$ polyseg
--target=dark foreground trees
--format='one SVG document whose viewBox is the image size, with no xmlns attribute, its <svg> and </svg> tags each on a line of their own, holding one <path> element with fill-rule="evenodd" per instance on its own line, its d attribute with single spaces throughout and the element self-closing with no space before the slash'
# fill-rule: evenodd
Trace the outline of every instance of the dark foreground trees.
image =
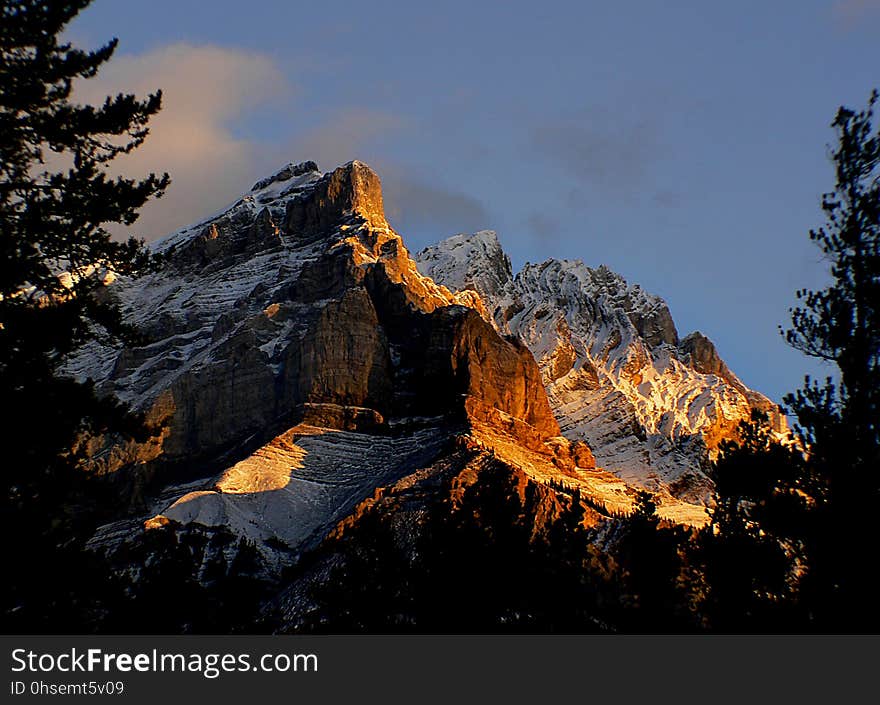
<svg viewBox="0 0 880 705">
<path fill-rule="evenodd" d="M 715 504 L 711 523 L 698 534 L 691 549 L 700 583 L 695 591 L 699 594 L 697 609 L 704 627 L 714 631 L 737 632 L 793 631 L 804 628 L 804 614 L 799 604 L 798 588 L 804 565 L 804 537 L 810 517 L 811 501 L 803 455 L 797 446 L 781 444 L 771 433 L 765 418 L 757 414 L 750 422 L 742 424 L 740 441 L 723 443 L 718 458 L 712 465 Z"/>
<path fill-rule="evenodd" d="M 703 533 L 699 549 L 705 583 L 704 617 L 712 628 L 728 631 L 793 631 L 877 632 L 880 628 L 880 609 L 875 595 L 880 575 L 875 555 L 880 535 L 876 514 L 880 503 L 880 219 L 880 134 L 873 124 L 873 110 L 879 97 L 875 90 L 863 111 L 840 107 L 832 124 L 837 142 L 829 149 L 836 176 L 834 188 L 821 198 L 826 224 L 809 233 L 830 266 L 830 285 L 823 290 L 796 292 L 801 305 L 792 310 L 792 328 L 784 332 L 786 340 L 800 351 L 834 365 L 833 376 L 820 383 L 806 377 L 804 387 L 784 399 L 797 420 L 797 445 L 781 446 L 753 423 L 745 428 L 743 442 L 725 447 L 716 466 L 716 505 L 712 526 Z"/>
<path fill-rule="evenodd" d="M 809 234 L 830 264 L 831 285 L 820 291 L 798 291 L 801 307 L 792 310 L 792 328 L 784 334 L 793 347 L 835 365 L 834 376 L 821 384 L 807 378 L 804 387 L 785 399 L 798 422 L 795 436 L 782 443 L 759 416 L 742 426 L 740 442 L 724 444 L 712 467 L 715 504 L 711 524 L 697 533 L 665 527 L 655 517 L 650 496 L 641 495 L 633 517 L 607 517 L 612 527 L 602 537 L 603 564 L 581 525 L 583 508 L 579 498 L 537 538 L 530 530 L 535 489 L 519 498 L 513 488 L 496 479 L 467 492 L 458 510 L 443 513 L 418 555 L 421 565 L 393 559 L 395 542 L 389 539 L 357 566 L 354 579 L 341 570 L 321 616 L 338 618 L 340 605 L 346 605 L 344 629 L 401 629 L 392 617 L 406 615 L 405 626 L 495 631 L 504 628 L 556 631 L 602 629 L 629 631 L 679 631 L 697 628 L 723 632 L 880 632 L 880 601 L 875 597 L 880 580 L 875 548 L 880 544 L 880 319 L 880 134 L 873 124 L 876 91 L 863 111 L 840 108 L 832 124 L 837 140 L 830 152 L 836 175 L 835 187 L 821 201 L 828 222 Z M 373 539 L 383 535 L 379 518 Z M 379 598 L 398 595 L 389 605 Z"/>
<path fill-rule="evenodd" d="M 66 353 L 92 338 L 125 336 L 125 329 L 110 298 L 99 296 L 108 278 L 137 271 L 150 260 L 140 241 L 113 241 L 107 227 L 112 224 L 132 225 L 145 201 L 162 193 L 168 182 L 167 175 L 135 180 L 109 176 L 106 168 L 115 157 L 135 149 L 147 137 L 147 121 L 160 109 L 160 93 L 140 100 L 129 94 L 110 97 L 99 107 L 75 102 L 75 81 L 92 79 L 117 48 L 115 40 L 93 52 L 82 51 L 59 41 L 59 34 L 91 0 L 1 0 L 0 5 L 0 295 L 0 398 L 4 420 L 0 433 L 3 450 L 3 534 L 14 579 L 3 582 L 3 615 L 27 628 L 26 603 L 53 602 L 40 591 L 71 578 L 58 573 L 69 568 L 52 550 L 57 543 L 73 541 L 72 527 L 82 515 L 76 491 L 83 478 L 76 473 L 77 459 L 72 451 L 79 434 L 112 429 L 139 434 L 145 431 L 116 404 L 98 399 L 90 385 L 67 380 L 58 371 Z"/>
<path fill-rule="evenodd" d="M 84 423 L 107 423 L 106 414 L 89 403 L 91 393 L 86 387 L 75 388 L 59 380 L 58 367 L 66 353 L 94 337 L 124 334 L 118 311 L 109 298 L 96 296 L 110 276 L 136 271 L 148 263 L 148 255 L 139 240 L 114 241 L 106 227 L 111 224 L 132 225 L 146 200 L 163 192 L 169 177 L 152 175 L 141 181 L 109 176 L 106 168 L 113 159 L 138 147 L 148 134 L 146 123 L 160 108 L 160 92 L 141 101 L 131 95 L 108 97 L 102 106 L 79 105 L 72 94 L 77 80 L 91 79 L 114 52 L 116 40 L 90 53 L 59 43 L 58 34 L 90 1 L 5 0 L 0 5 L 0 250 L 0 395 L 8 423 L 3 430 L 28 472 L 41 469 L 49 459 L 69 448 L 71 437 Z M 20 433 L 41 426 L 40 444 L 17 442 Z M 69 398 L 75 398 L 80 412 L 58 413 L 54 404 L 69 406 Z M 42 423 L 48 414 L 53 424 Z"/>
<path fill-rule="evenodd" d="M 875 595 L 880 574 L 874 554 L 878 538 L 877 511 L 880 504 L 880 131 L 872 124 L 878 95 L 874 90 L 865 109 L 858 112 L 841 106 L 832 124 L 838 139 L 831 152 L 836 178 L 833 190 L 823 195 L 822 206 L 827 222 L 809 235 L 830 265 L 831 285 L 820 291 L 798 291 L 802 306 L 792 311 L 792 327 L 785 336 L 795 348 L 836 366 L 837 382 L 829 378 L 822 385 L 807 379 L 803 388 L 785 399 L 798 419 L 800 439 L 808 449 L 810 474 L 815 484 L 815 505 L 806 539 L 809 564 L 802 595 L 817 628 L 849 631 L 880 630 L 880 612 Z"/>
<path fill-rule="evenodd" d="M 355 540 L 340 547 L 344 566 L 319 596 L 316 628 L 333 630 L 512 631 L 679 631 L 702 627 L 719 631 L 878 631 L 877 509 L 880 504 L 878 397 L 880 393 L 880 137 L 872 124 L 876 93 L 862 112 L 841 108 L 832 124 L 838 139 L 831 152 L 837 183 L 823 199 L 827 224 L 810 234 L 831 266 L 831 285 L 819 292 L 801 292 L 786 339 L 798 349 L 837 366 L 836 381 L 810 382 L 785 401 L 798 419 L 799 445 L 779 445 L 759 422 L 744 427 L 742 442 L 725 446 L 715 466 L 716 502 L 712 524 L 698 536 L 660 522 L 647 495 L 633 517 L 610 516 L 591 526 L 586 514 L 603 511 L 575 493 L 514 482 L 509 468 L 499 467 L 429 516 L 408 554 L 387 516 L 367 515 Z M 151 175 L 140 181 L 109 177 L 107 164 L 141 144 L 161 97 L 112 96 L 101 106 L 79 106 L 72 97 L 75 81 L 92 78 L 113 53 L 115 42 L 90 53 L 58 43 L 59 33 L 89 1 L 0 0 L 0 401 L 4 410 L 2 537 L 8 577 L 1 588 L 3 631 L 86 631 L 99 623 L 117 630 L 247 628 L 226 607 L 246 604 L 244 619 L 254 619 L 265 590 L 246 564 L 252 549 L 218 552 L 201 568 L 212 537 L 172 533 L 148 535 L 129 560 L 146 568 L 134 585 L 81 545 L 94 526 L 93 508 L 107 501 L 82 473 L 74 450 L 79 434 L 113 431 L 148 433 L 121 408 L 59 373 L 66 353 L 90 339 L 128 335 L 110 298 L 101 295 L 107 276 L 138 271 L 148 260 L 140 244 L 114 242 L 106 228 L 112 223 L 131 225 L 145 201 L 162 193 L 168 178 Z M 184 598 L 166 610 L 165 594 L 175 591 Z"/>
<path fill-rule="evenodd" d="M 487 633 L 573 633 L 691 631 L 697 628 L 684 584 L 686 529 L 662 525 L 646 492 L 632 517 L 623 517 L 585 499 L 578 490 L 557 485 L 550 488 L 493 459 L 482 464 L 472 483 L 462 488 L 460 477 L 444 477 L 423 507 L 395 500 L 366 509 L 355 524 L 336 534 L 291 573 L 307 589 L 298 591 L 296 617 L 278 614 L 270 621 L 272 629 L 343 633 L 356 632 Z"/>
</svg>

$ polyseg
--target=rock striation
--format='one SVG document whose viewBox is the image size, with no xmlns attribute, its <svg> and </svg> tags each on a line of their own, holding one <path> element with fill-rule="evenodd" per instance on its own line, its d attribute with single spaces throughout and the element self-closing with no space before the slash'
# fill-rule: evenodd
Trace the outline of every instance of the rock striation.
<svg viewBox="0 0 880 705">
<path fill-rule="evenodd" d="M 69 364 L 74 373 L 98 380 L 103 390 L 123 398 L 169 427 L 163 446 L 165 459 L 206 457 L 265 429 L 304 420 L 352 430 L 368 427 L 373 430 L 407 417 L 448 415 L 466 418 L 465 396 L 524 421 L 548 437 L 559 433 L 531 353 L 517 340 L 503 338 L 481 318 L 476 295 L 457 296 L 420 274 L 401 240 L 385 221 L 379 177 L 359 161 L 321 175 L 312 161 L 287 167 L 214 219 L 175 234 L 155 247 L 167 263 L 162 271 L 135 280 L 115 282 L 112 291 L 127 312 L 127 320 L 148 335 L 148 345 L 118 350 L 86 350 Z"/>
<path fill-rule="evenodd" d="M 385 220 L 380 180 L 368 166 L 356 160 L 323 175 L 312 161 L 289 166 L 254 185 L 253 190 L 212 218 L 180 231 L 153 246 L 164 263 L 159 271 L 134 279 L 118 278 L 106 291 L 121 304 L 127 322 L 143 333 L 145 345 L 114 349 L 93 344 L 68 362 L 69 373 L 94 379 L 102 393 L 115 395 L 146 414 L 163 432 L 148 444 L 125 444 L 114 438 L 90 439 L 94 467 L 104 473 L 135 473 L 163 486 L 159 496 L 169 497 L 168 485 L 205 475 L 204 486 L 191 487 L 167 507 L 141 502 L 148 528 L 174 521 L 226 526 L 265 540 L 267 531 L 294 548 L 366 492 L 412 467 L 382 455 L 380 437 L 401 439 L 434 427 L 436 439 L 477 423 L 520 435 L 523 444 L 564 468 L 594 462 L 588 450 L 562 439 L 537 365 L 529 349 L 515 337 L 501 335 L 490 322 L 479 295 L 471 291 L 455 293 L 420 273 L 399 236 Z M 294 468 L 275 447 L 296 446 L 297 458 L 306 446 L 283 435 L 293 428 L 311 428 L 375 439 L 359 446 L 373 448 L 340 496 L 332 472 L 316 482 L 327 484 L 309 510 L 285 488 L 303 486 L 297 470 L 314 466 L 313 458 Z M 238 484 L 250 472 L 275 478 L 273 488 L 234 493 L 222 478 L 234 469 Z M 255 455 L 285 467 L 245 462 Z M 280 529 L 285 520 L 301 525 L 299 529 Z M 436 449 L 437 444 L 423 439 L 416 446 Z M 430 460 L 417 453 L 405 457 Z"/>
<path fill-rule="evenodd" d="M 739 423 L 756 410 L 767 413 L 775 431 L 785 432 L 784 418 L 771 400 L 745 386 L 728 368 L 709 339 L 695 332 L 681 340 L 666 302 L 629 283 L 606 267 L 590 268 L 580 261 L 552 259 L 539 264 L 528 264 L 516 275 L 493 230 L 456 235 L 416 254 L 420 272 L 457 292 L 472 290 L 481 296 L 492 323 L 502 334 L 517 336 L 529 347 L 539 364 L 550 402 L 566 438 L 588 442 L 599 464 L 629 482 L 657 491 L 666 490 L 691 501 L 708 502 L 711 485 L 703 470 L 707 458 L 723 439 L 735 436 Z"/>
<path fill-rule="evenodd" d="M 92 343 L 69 358 L 67 371 L 141 410 L 159 431 L 147 444 L 108 437 L 86 439 L 94 472 L 131 479 L 119 518 L 97 532 L 92 545 L 112 547 L 145 530 L 185 524 L 224 529 L 254 542 L 275 570 L 319 542 L 381 488 L 440 473 L 463 443 L 484 460 L 539 485 L 553 507 L 552 487 L 564 487 L 607 509 L 607 518 L 631 511 L 638 487 L 652 489 L 662 518 L 696 526 L 704 523 L 711 484 L 703 470 L 707 455 L 755 409 L 767 412 L 781 434 L 785 422 L 772 402 L 744 385 L 724 363 L 711 341 L 696 332 L 681 339 L 666 303 L 604 267 L 593 269 L 579 261 L 551 260 L 515 272 L 493 231 L 457 235 L 412 256 L 385 218 L 380 178 L 366 165 L 356 160 L 324 174 L 313 161 L 287 165 L 215 215 L 172 234 L 152 247 L 163 266 L 143 277 L 115 279 L 104 292 L 119 302 L 128 323 L 140 331 L 144 344 L 119 349 Z"/>
</svg>

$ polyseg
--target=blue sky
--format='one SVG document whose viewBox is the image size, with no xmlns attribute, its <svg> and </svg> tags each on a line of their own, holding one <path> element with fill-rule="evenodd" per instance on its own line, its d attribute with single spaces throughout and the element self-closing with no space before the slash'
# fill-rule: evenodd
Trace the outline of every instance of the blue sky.
<svg viewBox="0 0 880 705">
<path fill-rule="evenodd" d="M 316 160 L 325 170 L 356 157 L 374 166 L 383 180 L 389 218 L 412 251 L 456 232 L 495 228 L 516 267 L 553 256 L 604 264 L 667 299 L 681 335 L 698 329 L 715 341 L 722 355 L 745 382 L 776 399 L 798 386 L 805 372 L 827 373 L 785 346 L 777 333 L 798 288 L 822 286 L 824 266 L 806 233 L 822 223 L 818 197 L 833 184 L 826 148 L 833 135 L 828 126 L 839 104 L 862 107 L 872 87 L 880 87 L 880 0 L 662 2 L 351 2 L 314 3 L 169 0 L 98 0 L 69 28 L 70 39 L 85 47 L 119 36 L 118 56 L 80 94 L 90 99 L 114 90 L 166 90 L 165 108 L 141 154 L 129 158 L 125 171 L 168 170 L 175 181 L 167 197 L 145 209 L 139 232 L 150 240 L 224 205 L 262 176 L 289 161 Z"/>
</svg>

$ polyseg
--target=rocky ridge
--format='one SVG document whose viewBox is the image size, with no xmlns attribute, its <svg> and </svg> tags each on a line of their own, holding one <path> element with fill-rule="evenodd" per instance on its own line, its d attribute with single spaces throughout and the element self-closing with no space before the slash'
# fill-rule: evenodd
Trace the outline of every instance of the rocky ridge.
<svg viewBox="0 0 880 705">
<path fill-rule="evenodd" d="M 599 495 L 610 492 L 626 511 L 635 491 L 596 467 L 588 445 L 562 437 L 534 357 L 518 337 L 500 334 L 478 292 L 453 291 L 419 272 L 402 241 L 385 220 L 379 176 L 356 160 L 324 175 L 313 162 L 287 166 L 215 216 L 178 232 L 153 246 L 164 262 L 161 270 L 135 279 L 118 278 L 105 292 L 120 302 L 127 321 L 141 331 L 146 341 L 140 347 L 112 348 L 94 344 L 69 360 L 69 373 L 96 381 L 99 389 L 131 403 L 163 430 L 148 444 L 125 444 L 114 438 L 90 439 L 94 472 L 133 476 L 128 513 L 99 530 L 91 545 L 112 547 L 138 531 L 178 523 L 228 529 L 255 542 L 275 567 L 316 543 L 370 493 L 444 457 L 450 438 L 465 435 L 541 482 L 560 476 Z M 702 510 L 665 495 L 660 513 L 696 524 L 706 519 Z"/>
<path fill-rule="evenodd" d="M 777 433 L 785 432 L 784 417 L 770 400 L 745 386 L 728 368 L 709 339 L 695 331 L 681 340 L 666 303 L 603 266 L 593 269 L 578 260 L 549 260 L 539 264 L 527 264 L 516 275 L 493 230 L 454 236 L 415 255 L 421 272 L 456 292 L 475 291 L 482 298 L 491 322 L 499 332 L 516 336 L 523 340 L 537 359 L 553 410 L 566 438 L 588 442 L 594 453 L 598 464 L 626 481 L 656 491 L 665 490 L 693 502 L 708 502 L 711 485 L 703 470 L 707 458 L 723 439 L 734 437 L 739 422 L 750 417 L 753 409 L 767 413 Z"/>
</svg>

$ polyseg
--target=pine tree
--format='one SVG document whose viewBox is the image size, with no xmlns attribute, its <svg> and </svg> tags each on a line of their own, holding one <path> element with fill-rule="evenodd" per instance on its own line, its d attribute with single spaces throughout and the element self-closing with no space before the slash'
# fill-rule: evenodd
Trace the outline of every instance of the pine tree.
<svg viewBox="0 0 880 705">
<path fill-rule="evenodd" d="M 43 0 L 3 0 L 0 27 L 0 133 L 4 137 L 0 149 L 0 223 L 3 229 L 0 256 L 0 312 L 3 329 L 0 364 L 17 364 L 24 353 L 37 353 L 50 363 L 94 333 L 91 324 L 114 325 L 113 306 L 88 295 L 100 288 L 107 273 L 128 273 L 144 265 L 147 258 L 140 241 L 114 242 L 106 226 L 115 222 L 131 226 L 147 199 L 162 194 L 169 177 L 152 175 L 141 181 L 109 176 L 105 168 L 116 156 L 133 151 L 148 135 L 147 122 L 160 108 L 161 91 L 141 101 L 130 95 L 109 96 L 101 107 L 77 104 L 71 97 L 75 79 L 91 79 L 116 50 L 116 39 L 97 50 L 88 53 L 58 42 L 58 34 L 91 0 L 59 2 Z M 36 340 L 32 324 L 55 323 Z"/>
<path fill-rule="evenodd" d="M 160 108 L 161 92 L 140 100 L 131 95 L 109 96 L 100 107 L 77 104 L 72 95 L 75 80 L 91 79 L 116 50 L 116 39 L 89 53 L 59 42 L 58 34 L 91 0 L 3 0 L 0 9 L 0 202 L 0 393 L 6 411 L 23 422 L 4 427 L 6 439 L 23 453 L 19 463 L 32 472 L 68 447 L 92 411 L 95 422 L 103 426 L 119 416 L 118 410 L 95 404 L 89 388 L 59 381 L 56 369 L 69 351 L 98 335 L 124 335 L 118 310 L 110 297 L 98 296 L 108 276 L 131 273 L 145 266 L 149 259 L 142 243 L 132 238 L 125 242 L 114 241 L 106 226 L 114 224 L 132 225 L 140 208 L 150 197 L 162 195 L 169 177 L 152 175 L 139 181 L 108 175 L 107 166 L 114 158 L 138 147 L 148 135 L 147 122 Z M 43 438 L 39 446 L 22 443 L 30 426 L 47 415 L 55 438 Z"/>
<path fill-rule="evenodd" d="M 64 378 L 59 371 L 67 353 L 89 340 L 126 337 L 119 310 L 103 291 L 109 277 L 140 271 L 151 261 L 141 241 L 114 241 L 108 228 L 114 224 L 132 226 L 146 200 L 161 195 L 170 179 L 152 174 L 140 181 L 108 175 L 111 160 L 138 147 L 148 135 L 147 122 L 161 108 L 160 92 L 140 100 L 131 95 L 110 96 L 99 106 L 78 104 L 74 94 L 75 81 L 92 79 L 116 50 L 116 39 L 94 51 L 81 51 L 58 39 L 63 30 L 91 0 L 0 0 L 0 287 L 0 391 L 5 421 L 0 430 L 0 443 L 4 448 L 2 517 L 5 531 L 15 525 L 16 535 L 41 544 L 16 541 L 14 557 L 24 559 L 72 537 L 56 535 L 83 514 L 74 509 L 79 478 L 71 449 L 82 432 L 100 433 L 112 429 L 134 434 L 146 431 L 117 403 L 98 398 L 90 385 Z M 42 576 L 34 576 L 33 584 L 4 582 L 4 607 L 19 607 L 23 599 L 35 604 L 42 598 L 33 589 Z"/>
<path fill-rule="evenodd" d="M 846 422 L 854 446 L 855 459 L 860 462 L 875 460 L 880 441 L 878 415 L 880 408 L 880 134 L 872 126 L 873 110 L 879 95 L 874 90 L 864 111 L 857 112 L 841 106 L 832 124 L 839 140 L 830 155 L 835 165 L 836 181 L 834 190 L 823 195 L 822 208 L 826 216 L 826 225 L 810 232 L 810 236 L 830 263 L 831 285 L 820 291 L 800 291 L 797 296 L 805 305 L 792 311 L 792 328 L 786 332 L 786 341 L 806 354 L 835 364 L 840 372 L 840 387 L 826 386 L 826 394 L 830 396 L 831 406 L 816 401 L 810 387 L 791 398 L 794 408 L 821 414 L 829 413 Z M 815 428 L 816 424 L 809 424 L 804 430 Z"/>
<path fill-rule="evenodd" d="M 803 563 L 803 543 L 809 521 L 809 501 L 802 454 L 796 446 L 780 443 L 771 432 L 765 416 L 755 413 L 750 421 L 740 423 L 739 440 L 722 443 L 718 458 L 711 464 L 711 476 L 715 483 L 712 522 L 700 532 L 692 557 L 702 576 L 701 616 L 707 627 L 717 631 L 766 631 L 789 630 L 803 621 L 797 607 L 797 576 Z"/>
<path fill-rule="evenodd" d="M 809 234 L 830 264 L 831 284 L 823 290 L 797 292 L 803 305 L 792 310 L 792 328 L 785 333 L 787 341 L 802 352 L 835 365 L 839 374 L 836 384 L 830 377 L 821 385 L 807 378 L 804 387 L 784 400 L 798 417 L 800 435 L 809 452 L 817 504 L 809 543 L 810 569 L 807 582 L 812 614 L 819 627 L 835 629 L 868 629 L 880 627 L 880 610 L 874 606 L 878 575 L 872 555 L 878 537 L 875 514 L 880 498 L 880 278 L 880 134 L 872 124 L 878 93 L 874 90 L 864 111 L 840 107 L 832 124 L 838 140 L 829 152 L 837 174 L 834 189 L 821 198 L 826 224 Z"/>
<path fill-rule="evenodd" d="M 679 623 L 680 602 L 682 598 L 679 580 L 682 568 L 680 550 L 685 538 L 685 532 L 679 527 L 662 527 L 656 511 L 657 506 L 654 496 L 649 492 L 642 490 L 637 493 L 632 514 L 622 521 L 623 534 L 616 551 L 624 572 L 623 578 L 624 602 L 628 604 L 629 614 L 624 616 L 623 629 L 629 631 L 677 631 L 686 625 Z"/>
</svg>

